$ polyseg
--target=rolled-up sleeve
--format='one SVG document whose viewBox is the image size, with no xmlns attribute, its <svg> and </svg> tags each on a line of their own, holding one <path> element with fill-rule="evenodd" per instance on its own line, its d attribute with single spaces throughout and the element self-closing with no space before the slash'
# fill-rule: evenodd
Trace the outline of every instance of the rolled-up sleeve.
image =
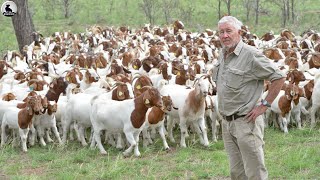
<svg viewBox="0 0 320 180">
<path fill-rule="evenodd" d="M 253 56 L 252 67 L 252 71 L 255 77 L 259 80 L 263 79 L 265 80 L 269 80 L 271 81 L 283 78 L 284 76 L 285 78 L 285 74 L 277 67 L 267 58 L 261 53 L 260 52 L 258 53 L 254 53 Z"/>
</svg>

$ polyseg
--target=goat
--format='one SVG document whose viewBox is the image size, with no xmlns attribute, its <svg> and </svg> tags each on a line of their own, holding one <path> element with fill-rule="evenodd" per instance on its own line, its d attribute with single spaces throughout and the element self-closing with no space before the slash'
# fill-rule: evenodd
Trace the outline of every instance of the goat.
<svg viewBox="0 0 320 180">
<path fill-rule="evenodd" d="M 11 129 L 18 129 L 22 144 L 22 150 L 27 153 L 27 138 L 30 127 L 31 129 L 33 115 L 35 114 L 39 114 L 41 112 L 42 108 L 41 101 L 41 97 L 39 96 L 29 96 L 27 100 L 26 105 L 23 109 L 19 109 L 15 107 L 10 108 L 4 113 L 3 118 L 1 129 L 2 130 L 1 141 L 1 147 L 3 147 L 5 143 L 6 139 L 6 127 L 8 127 Z"/>
<path fill-rule="evenodd" d="M 169 112 L 168 125 L 168 130 L 171 142 L 175 142 L 172 134 L 173 122 L 174 124 L 173 118 L 180 118 L 179 123 L 181 131 L 181 139 L 180 143 L 181 147 L 186 147 L 185 138 L 188 137 L 187 132 L 187 123 L 191 121 L 195 129 L 199 136 L 201 144 L 208 146 L 209 144 L 207 136 L 207 129 L 205 123 L 204 117 L 205 109 L 205 98 L 208 94 L 209 82 L 205 80 L 210 77 L 207 74 L 197 79 L 192 89 L 188 89 L 184 86 L 178 85 L 164 85 L 163 87 L 159 87 L 161 95 L 165 96 L 169 95 L 172 99 L 174 104 L 179 110 L 173 110 Z"/>
<path fill-rule="evenodd" d="M 133 147 L 135 156 L 141 156 L 138 148 L 139 136 L 145 124 L 145 115 L 148 109 L 154 106 L 162 107 L 162 100 L 160 94 L 158 90 L 152 87 L 147 86 L 142 89 L 148 88 L 141 95 L 133 99 L 126 100 L 122 101 L 106 100 L 101 101 L 97 100 L 98 96 L 96 96 L 91 100 L 92 107 L 90 115 L 90 118 L 94 132 L 94 138 L 96 142 L 101 154 L 107 154 L 101 143 L 100 133 L 103 129 L 113 133 L 123 132 L 125 134 L 126 138 L 130 144 L 129 148 L 123 152 L 124 156 L 128 156 L 132 151 Z"/>
</svg>

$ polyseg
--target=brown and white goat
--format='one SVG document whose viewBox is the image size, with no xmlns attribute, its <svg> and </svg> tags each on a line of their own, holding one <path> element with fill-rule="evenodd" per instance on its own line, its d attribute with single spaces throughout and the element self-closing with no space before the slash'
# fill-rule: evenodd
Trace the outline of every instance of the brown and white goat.
<svg viewBox="0 0 320 180">
<path fill-rule="evenodd" d="M 146 114 L 146 124 L 142 132 L 143 132 L 143 145 L 146 146 L 149 144 L 152 144 L 152 140 L 148 131 L 149 128 L 157 128 L 163 142 L 163 143 L 165 150 L 168 150 L 169 148 L 168 144 L 166 140 L 165 133 L 164 121 L 166 113 L 170 111 L 171 111 L 172 107 L 174 108 L 172 102 L 172 100 L 170 96 L 162 96 L 163 106 L 163 108 L 155 107 L 149 108 Z"/>
<path fill-rule="evenodd" d="M 278 125 L 279 123 L 281 130 L 285 132 L 283 133 L 288 133 L 288 124 L 290 121 L 291 110 L 294 108 L 294 104 L 292 102 L 298 103 L 299 102 L 299 98 L 303 96 L 303 92 L 297 85 L 293 84 L 287 84 L 289 85 L 284 84 L 283 90 L 280 91 L 278 95 L 272 103 L 271 108 L 266 111 L 266 125 L 270 124 L 267 122 L 271 114 L 271 112 L 273 112 L 279 115 L 278 118 Z M 262 98 L 265 98 L 268 92 L 267 91 L 263 94 Z M 299 120 L 301 119 L 298 119 L 298 126 L 302 127 L 301 126 L 301 122 Z"/>
<path fill-rule="evenodd" d="M 13 107 L 9 108 L 4 114 L 1 128 L 2 130 L 1 143 L 1 147 L 3 147 L 5 143 L 6 139 L 6 128 L 8 127 L 11 129 L 18 130 L 21 139 L 22 145 L 22 149 L 25 153 L 27 150 L 27 139 L 29 131 L 32 125 L 32 119 L 34 115 L 34 114 L 38 114 L 42 111 L 41 98 L 40 96 L 31 96 L 27 98 L 26 106 L 22 109 L 17 109 L 19 108 Z"/>
<path fill-rule="evenodd" d="M 179 119 L 178 124 L 180 125 L 181 135 L 181 139 L 180 143 L 181 147 L 186 147 L 185 137 L 188 137 L 187 130 L 187 123 L 192 123 L 195 129 L 199 136 L 201 144 L 205 146 L 209 145 L 207 134 L 207 128 L 205 124 L 204 113 L 205 115 L 205 99 L 208 94 L 209 85 L 209 81 L 207 80 L 209 77 L 208 75 L 204 75 L 196 80 L 195 84 L 193 89 L 188 89 L 184 86 L 178 85 L 164 85 L 163 87 L 159 87 L 161 95 L 165 96 L 168 95 L 172 98 L 173 103 L 179 110 L 173 110 L 167 114 L 169 115 L 168 119 L 168 130 L 171 142 L 174 142 L 172 131 L 173 127 L 174 119 Z"/>
<path fill-rule="evenodd" d="M 102 101 L 97 100 L 98 95 L 91 101 L 92 105 L 92 109 L 90 115 L 92 125 L 94 132 L 94 138 L 100 150 L 101 155 L 107 153 L 102 145 L 101 140 L 100 133 L 102 130 L 106 130 L 111 133 L 117 133 L 122 132 L 125 134 L 126 138 L 130 144 L 130 147 L 122 153 L 127 156 L 131 153 L 134 147 L 134 152 L 135 156 L 141 156 L 138 148 L 139 136 L 145 124 L 145 116 L 148 109 L 154 106 L 162 107 L 162 100 L 160 94 L 158 90 L 152 87 L 142 87 L 144 88 L 149 88 L 146 90 L 139 96 L 134 99 L 132 99 L 121 101 L 108 100 Z"/>
</svg>

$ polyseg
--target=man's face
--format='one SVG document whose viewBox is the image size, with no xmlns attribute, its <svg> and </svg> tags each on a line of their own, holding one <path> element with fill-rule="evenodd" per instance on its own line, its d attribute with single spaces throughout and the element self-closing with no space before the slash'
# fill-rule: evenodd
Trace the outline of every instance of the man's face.
<svg viewBox="0 0 320 180">
<path fill-rule="evenodd" d="M 218 26 L 219 31 L 219 35 L 220 41 L 224 47 L 228 49 L 236 46 L 237 44 L 240 40 L 240 35 L 239 30 L 238 30 L 233 26 L 228 23 L 223 23 Z"/>
</svg>

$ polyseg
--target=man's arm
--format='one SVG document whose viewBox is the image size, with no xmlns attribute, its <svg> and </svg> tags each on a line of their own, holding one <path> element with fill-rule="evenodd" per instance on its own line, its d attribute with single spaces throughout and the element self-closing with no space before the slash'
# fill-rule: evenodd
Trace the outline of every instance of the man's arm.
<svg viewBox="0 0 320 180">
<path fill-rule="evenodd" d="M 279 93 L 285 81 L 285 78 L 282 78 L 272 81 L 270 87 L 268 91 L 268 94 L 265 99 L 269 104 L 273 104 L 272 103 Z M 249 122 L 254 122 L 258 116 L 264 113 L 267 109 L 267 107 L 263 105 L 258 105 L 260 106 L 256 106 L 247 114 L 246 118 L 247 118 Z"/>
</svg>

